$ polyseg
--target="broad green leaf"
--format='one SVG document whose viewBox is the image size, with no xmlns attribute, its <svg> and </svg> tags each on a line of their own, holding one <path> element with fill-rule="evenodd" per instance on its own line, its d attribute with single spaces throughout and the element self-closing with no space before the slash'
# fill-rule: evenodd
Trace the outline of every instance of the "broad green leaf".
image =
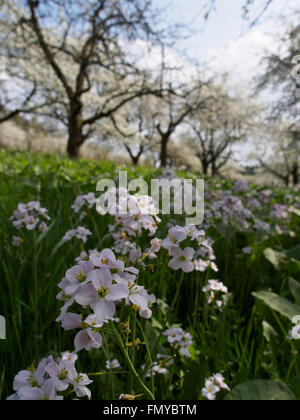
<svg viewBox="0 0 300 420">
<path fill-rule="evenodd" d="M 288 300 L 273 293 L 265 291 L 255 292 L 251 294 L 258 299 L 263 301 L 268 307 L 286 317 L 292 321 L 293 317 L 300 315 L 300 306 L 292 303 Z"/>
<path fill-rule="evenodd" d="M 279 270 L 280 268 L 281 263 L 286 259 L 286 257 L 285 255 L 270 248 L 268 248 L 264 250 L 264 255 L 267 260 L 274 266 L 276 270 Z"/>
<path fill-rule="evenodd" d="M 291 277 L 290 276 L 289 283 L 289 287 L 291 292 L 295 299 L 296 303 L 300 305 L 300 283 Z"/>
<path fill-rule="evenodd" d="M 279 336 L 277 332 L 268 322 L 264 321 L 263 320 L 262 326 L 263 324 L 263 334 L 267 342 L 271 342 L 271 340 Z"/>
<path fill-rule="evenodd" d="M 298 401 L 299 399 L 300 401 L 300 376 L 296 377 L 295 377 L 289 380 L 289 385 L 291 389 L 295 395 Z"/>
<path fill-rule="evenodd" d="M 286 250 L 286 255 L 288 255 L 288 257 L 292 258 L 292 259 L 300 261 L 300 244 L 295 247 L 287 251 Z"/>
<path fill-rule="evenodd" d="M 236 387 L 226 396 L 225 400 L 246 401 L 276 401 L 296 400 L 296 397 L 286 384 L 279 382 L 275 382 L 267 380 L 254 380 L 240 384 Z"/>
</svg>

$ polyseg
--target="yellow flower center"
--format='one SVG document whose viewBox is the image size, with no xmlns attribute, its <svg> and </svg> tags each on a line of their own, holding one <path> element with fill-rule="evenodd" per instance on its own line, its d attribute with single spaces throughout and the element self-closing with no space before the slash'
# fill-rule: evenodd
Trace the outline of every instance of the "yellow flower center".
<svg viewBox="0 0 300 420">
<path fill-rule="evenodd" d="M 108 295 L 109 291 L 107 287 L 106 289 L 104 286 L 101 286 L 99 290 L 98 288 L 98 295 L 100 298 L 104 298 Z"/>
<path fill-rule="evenodd" d="M 28 380 L 29 385 L 32 387 L 36 387 L 38 384 L 36 380 L 32 375 Z"/>
<path fill-rule="evenodd" d="M 82 271 L 81 269 L 79 273 L 75 275 L 75 277 L 80 283 L 85 281 L 87 276 L 82 272 Z"/>
<path fill-rule="evenodd" d="M 67 378 L 68 372 L 66 369 L 62 369 L 60 372 L 59 376 L 57 377 L 61 380 L 65 380 Z"/>
</svg>

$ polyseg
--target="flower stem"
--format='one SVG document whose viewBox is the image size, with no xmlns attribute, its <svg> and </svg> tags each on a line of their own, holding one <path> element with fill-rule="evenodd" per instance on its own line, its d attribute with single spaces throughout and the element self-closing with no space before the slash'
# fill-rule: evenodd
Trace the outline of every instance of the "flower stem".
<svg viewBox="0 0 300 420">
<path fill-rule="evenodd" d="M 174 297 L 173 301 L 170 308 L 171 312 L 173 310 L 177 302 L 182 286 L 184 278 L 185 273 L 182 270 L 178 286 L 177 287 L 176 293 Z"/>
<path fill-rule="evenodd" d="M 141 323 L 137 320 L 138 325 L 141 331 L 148 355 L 149 359 L 151 376 L 151 380 L 152 392 L 155 398 L 155 387 L 153 369 L 153 365 L 151 353 L 147 339 L 145 334 Z"/>
<path fill-rule="evenodd" d="M 34 244 L 33 268 L 34 290 L 34 308 L 35 330 L 35 335 L 34 339 L 35 345 L 35 357 L 37 361 L 38 359 L 39 354 L 38 349 L 38 332 L 39 326 L 38 328 L 39 320 L 39 301 L 38 280 L 38 250 L 36 232 L 34 232 L 34 236 L 33 240 Z"/>
<path fill-rule="evenodd" d="M 133 375 L 139 383 L 147 395 L 151 400 L 155 400 L 155 398 L 153 394 L 143 382 L 142 380 L 136 371 L 132 363 L 124 344 L 122 339 L 117 330 L 117 329 L 112 321 L 111 322 L 110 324 L 111 326 L 114 334 L 117 340 L 121 350 L 127 363 L 129 368 L 131 371 Z"/>
</svg>

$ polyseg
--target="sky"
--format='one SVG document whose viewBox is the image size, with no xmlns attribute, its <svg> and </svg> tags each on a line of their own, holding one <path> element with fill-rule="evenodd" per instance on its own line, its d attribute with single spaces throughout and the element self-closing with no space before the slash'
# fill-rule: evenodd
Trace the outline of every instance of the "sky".
<svg viewBox="0 0 300 420">
<path fill-rule="evenodd" d="M 266 50 L 272 51 L 277 48 L 273 40 L 281 29 L 280 25 L 274 23 L 274 18 L 280 15 L 289 13 L 298 6 L 298 10 L 300 5 L 299 0 L 275 0 L 257 25 L 251 29 L 248 24 L 242 16 L 242 8 L 247 0 L 216 0 L 216 7 L 205 24 L 203 17 L 203 8 L 204 0 L 153 0 L 158 7 L 167 4 L 171 4 L 167 17 L 170 23 L 175 22 L 185 23 L 196 32 L 192 37 L 177 44 L 176 49 L 185 51 L 187 55 L 201 63 L 208 63 L 211 68 L 217 72 L 221 71 L 230 72 L 235 81 L 246 82 L 255 76 L 260 65 L 262 55 Z M 265 0 L 256 0 L 256 5 L 253 9 L 253 16 L 257 17 Z"/>
<path fill-rule="evenodd" d="M 203 18 L 203 5 L 206 0 L 153 0 L 158 7 L 164 4 L 171 4 L 167 18 L 170 23 L 178 22 L 185 23 L 195 31 L 194 35 L 176 45 L 178 59 L 184 58 L 182 52 L 201 64 L 207 65 L 216 74 L 228 73 L 229 77 L 227 81 L 229 87 L 240 86 L 252 93 L 253 82 L 256 76 L 264 72 L 262 57 L 268 52 L 277 52 L 278 46 L 277 40 L 283 32 L 284 28 L 280 20 L 280 16 L 293 16 L 292 11 L 300 8 L 300 0 L 274 0 L 270 7 L 257 24 L 253 28 L 243 17 L 243 7 L 247 0 L 216 0 L 217 7 L 211 14 L 206 22 Z M 252 143 L 237 145 L 234 149 L 236 159 L 243 164 L 257 164 L 256 159 L 252 161 L 249 157 L 253 149 Z M 253 16 L 252 21 L 259 15 L 266 0 L 256 0 L 256 5 L 253 9 Z M 272 99 L 272 92 L 265 92 L 255 99 L 262 103 L 270 103 Z"/>
</svg>

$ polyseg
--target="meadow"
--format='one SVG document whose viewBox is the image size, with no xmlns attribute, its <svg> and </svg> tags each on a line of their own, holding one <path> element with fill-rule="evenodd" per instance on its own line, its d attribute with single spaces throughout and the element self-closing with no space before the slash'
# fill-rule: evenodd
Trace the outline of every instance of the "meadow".
<svg viewBox="0 0 300 420">
<path fill-rule="evenodd" d="M 300 191 L 258 186 L 216 178 L 206 178 L 205 183 L 205 220 L 203 226 L 186 227 L 182 216 L 152 215 L 145 219 L 139 215 L 128 219 L 98 214 L 95 202 L 97 180 L 107 178 L 116 179 L 121 168 L 111 162 L 71 160 L 57 156 L 0 150 L 0 314 L 6 318 L 6 340 L 0 340 L 0 398 L 30 399 L 89 398 L 97 400 L 134 399 L 181 400 L 229 399 L 234 400 L 300 400 L 300 275 Z M 148 182 L 162 175 L 162 171 L 143 167 L 126 167 L 129 178 L 143 178 Z M 197 179 L 196 175 L 178 172 L 178 177 Z M 152 204 L 145 199 L 135 198 L 139 206 Z M 25 218 L 34 213 L 33 219 Z"/>
</svg>

